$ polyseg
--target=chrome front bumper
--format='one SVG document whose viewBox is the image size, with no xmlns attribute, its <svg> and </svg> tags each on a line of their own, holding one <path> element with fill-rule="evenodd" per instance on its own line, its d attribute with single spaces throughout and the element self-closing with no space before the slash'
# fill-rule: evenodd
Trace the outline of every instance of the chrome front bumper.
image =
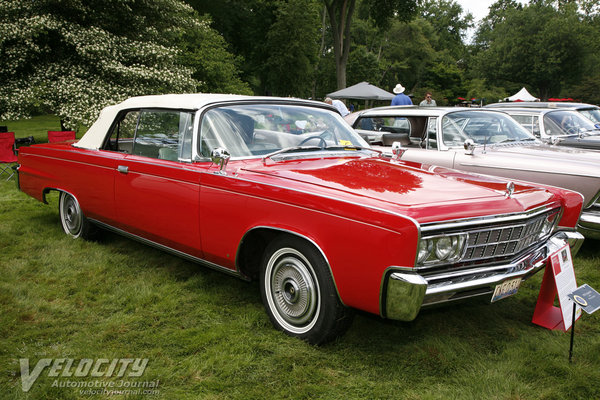
<svg viewBox="0 0 600 400">
<path fill-rule="evenodd" d="M 582 233 L 586 237 L 592 239 L 600 239 L 600 213 L 598 210 L 597 206 L 594 206 L 590 208 L 583 211 L 578 222 L 577 230 Z"/>
<path fill-rule="evenodd" d="M 418 273 L 412 269 L 402 268 L 390 268 L 391 272 L 384 281 L 382 301 L 382 313 L 384 317 L 397 320 L 410 321 L 416 317 L 422 307 L 476 296 L 487 295 L 491 296 L 496 286 L 507 280 L 517 278 L 526 279 L 545 267 L 551 255 L 568 243 L 571 248 L 572 255 L 576 256 L 585 238 L 578 232 L 560 232 L 555 234 L 544 243 L 525 255 L 506 264 L 432 274 L 428 275 Z"/>
</svg>

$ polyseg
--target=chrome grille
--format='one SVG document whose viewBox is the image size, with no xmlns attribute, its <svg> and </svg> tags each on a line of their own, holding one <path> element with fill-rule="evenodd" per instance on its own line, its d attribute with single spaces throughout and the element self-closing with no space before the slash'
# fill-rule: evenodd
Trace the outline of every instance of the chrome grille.
<svg viewBox="0 0 600 400">
<path fill-rule="evenodd" d="M 468 232 L 467 244 L 462 262 L 469 261 L 507 256 L 516 254 L 530 246 L 540 239 L 539 237 L 544 221 L 549 213 L 545 213 L 521 222 L 499 227 L 490 227 Z"/>
<path fill-rule="evenodd" d="M 458 259 L 445 262 L 441 260 L 432 262 L 428 261 L 416 265 L 417 270 L 427 270 L 427 274 L 446 270 L 451 271 L 473 268 L 488 263 L 509 259 L 546 240 L 560 218 L 561 207 L 546 207 L 521 214 L 503 215 L 486 218 L 467 220 L 458 220 L 442 223 L 434 223 L 422 226 L 421 231 L 421 243 L 425 240 L 448 236 L 464 236 L 464 247 Z M 548 226 L 548 221 L 552 221 L 552 226 Z"/>
</svg>

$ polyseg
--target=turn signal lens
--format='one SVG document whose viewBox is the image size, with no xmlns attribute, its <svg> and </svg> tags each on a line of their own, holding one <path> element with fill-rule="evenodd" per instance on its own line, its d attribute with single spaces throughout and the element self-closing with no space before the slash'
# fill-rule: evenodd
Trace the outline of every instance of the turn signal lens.
<svg viewBox="0 0 600 400">
<path fill-rule="evenodd" d="M 433 245 L 432 241 L 426 239 L 419 241 L 418 256 L 418 263 L 422 263 L 426 260 L 428 259 L 432 252 L 433 246 Z"/>
<path fill-rule="evenodd" d="M 540 231 L 539 237 L 542 238 L 546 236 L 552 232 L 558 222 L 558 212 L 549 215 L 544 219 L 541 230 Z"/>
</svg>

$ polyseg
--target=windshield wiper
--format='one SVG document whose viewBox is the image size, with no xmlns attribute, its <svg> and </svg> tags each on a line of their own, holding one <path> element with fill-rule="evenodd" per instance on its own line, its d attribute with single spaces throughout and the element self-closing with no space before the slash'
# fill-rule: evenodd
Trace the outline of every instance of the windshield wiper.
<svg viewBox="0 0 600 400">
<path fill-rule="evenodd" d="M 300 151 L 308 151 L 321 150 L 325 149 L 319 146 L 290 146 L 292 147 L 287 147 L 273 152 L 265 155 L 262 158 L 263 163 L 267 158 L 270 158 L 276 155 L 289 152 Z"/>
<path fill-rule="evenodd" d="M 383 156 L 383 151 L 378 150 L 368 147 L 359 146 L 353 145 L 341 145 L 337 146 L 329 146 L 325 147 L 315 146 L 293 146 L 281 149 L 265 155 L 262 158 L 263 163 L 267 159 L 280 154 L 298 151 L 305 151 L 326 150 L 330 151 L 331 150 L 362 150 L 371 151 Z"/>
<path fill-rule="evenodd" d="M 335 146 L 328 146 L 324 148 L 327 150 L 365 150 L 375 152 L 379 154 L 383 154 L 383 152 L 369 147 L 366 147 L 354 145 L 339 145 Z"/>
</svg>

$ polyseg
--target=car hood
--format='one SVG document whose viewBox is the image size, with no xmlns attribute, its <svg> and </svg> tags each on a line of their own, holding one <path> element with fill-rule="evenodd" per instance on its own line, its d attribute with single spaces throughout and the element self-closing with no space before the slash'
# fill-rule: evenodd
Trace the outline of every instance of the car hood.
<svg viewBox="0 0 600 400">
<path fill-rule="evenodd" d="M 480 165 L 489 168 L 506 168 L 517 170 L 542 172 L 546 173 L 593 177 L 600 178 L 600 152 L 572 147 L 543 144 L 526 144 L 492 145 L 485 148 L 482 146 L 475 148 L 474 157 L 469 157 L 462 159 L 469 165 Z M 463 166 L 456 166 L 459 170 Z"/>
<path fill-rule="evenodd" d="M 562 138 L 558 141 L 557 145 L 564 146 L 569 146 L 581 148 L 585 148 L 600 149 L 600 135 L 593 135 L 589 136 L 584 136 L 580 138 L 578 137 L 570 137 Z"/>
<path fill-rule="evenodd" d="M 280 162 L 251 163 L 242 169 L 247 173 L 252 173 L 255 179 L 305 192 L 401 213 L 422 221 L 424 215 L 439 220 L 445 217 L 459 218 L 525 211 L 549 201 L 554 196 L 549 191 L 524 183 L 515 183 L 513 195 L 507 196 L 507 187 L 508 181 L 488 176 L 467 174 L 454 170 L 421 164 L 391 161 L 379 158 L 368 158 L 353 157 L 347 158 L 284 161 Z"/>
</svg>

